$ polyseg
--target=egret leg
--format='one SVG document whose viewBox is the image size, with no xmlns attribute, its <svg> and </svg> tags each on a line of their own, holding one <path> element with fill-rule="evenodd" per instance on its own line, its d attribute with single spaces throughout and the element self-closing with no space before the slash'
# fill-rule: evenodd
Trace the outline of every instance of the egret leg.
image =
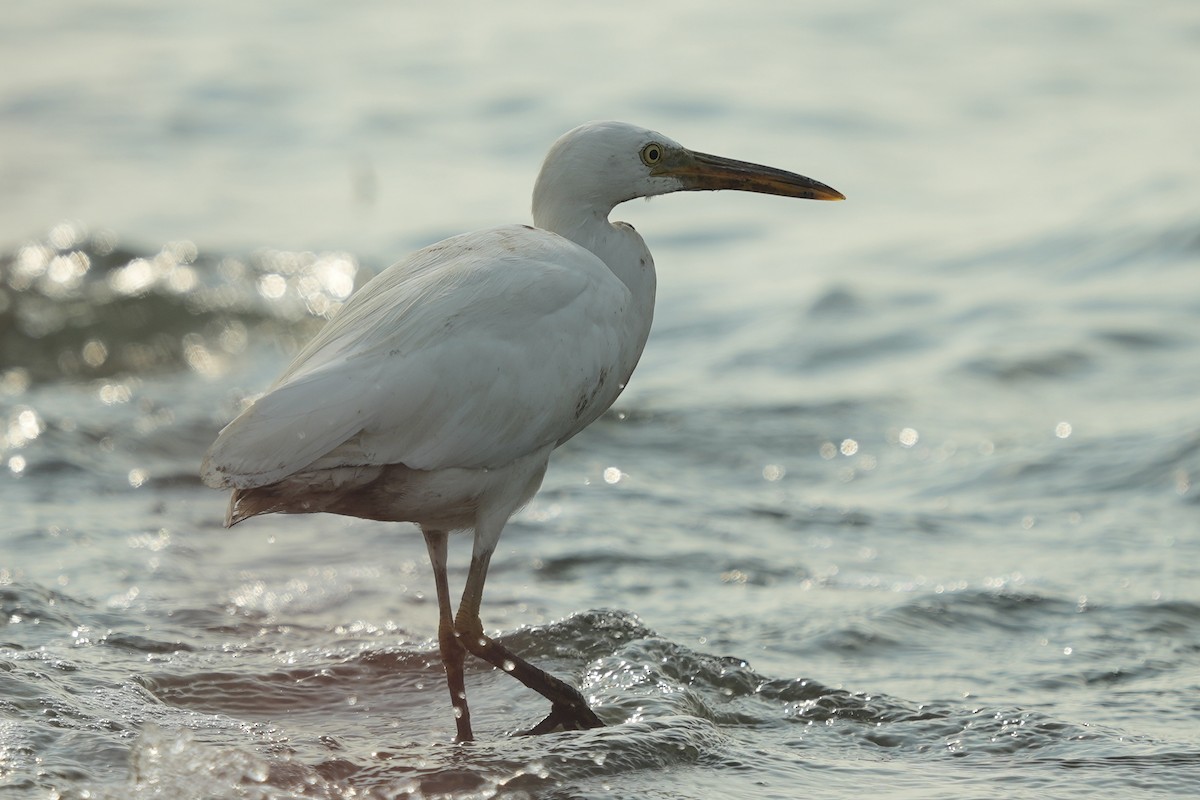
<svg viewBox="0 0 1200 800">
<path fill-rule="evenodd" d="M 448 532 L 422 529 L 432 565 L 439 607 L 439 621 L 438 638 L 440 651 L 447 678 L 447 682 L 456 719 L 456 742 L 473 741 L 473 735 L 465 692 L 464 669 L 465 650 L 456 635 L 447 577 L 447 550 Z"/>
<path fill-rule="evenodd" d="M 567 730 L 603 727 L 603 723 L 590 708 L 582 695 L 577 689 L 516 655 L 499 643 L 484 634 L 479 614 L 481 605 L 483 588 L 492 551 L 478 548 L 473 554 L 464 592 L 454 624 L 460 642 L 469 652 L 513 676 L 523 684 L 551 701 L 552 709 L 548 716 L 526 734 L 548 733 L 560 727 Z"/>
</svg>

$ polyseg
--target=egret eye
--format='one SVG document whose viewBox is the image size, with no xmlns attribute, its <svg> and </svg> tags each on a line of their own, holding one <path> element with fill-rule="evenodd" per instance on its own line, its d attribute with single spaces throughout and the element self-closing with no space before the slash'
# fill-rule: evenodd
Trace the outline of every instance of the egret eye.
<svg viewBox="0 0 1200 800">
<path fill-rule="evenodd" d="M 648 166 L 654 166 L 662 160 L 664 151 L 663 146 L 655 142 L 651 142 L 643 147 L 640 154 L 642 162 Z"/>
</svg>

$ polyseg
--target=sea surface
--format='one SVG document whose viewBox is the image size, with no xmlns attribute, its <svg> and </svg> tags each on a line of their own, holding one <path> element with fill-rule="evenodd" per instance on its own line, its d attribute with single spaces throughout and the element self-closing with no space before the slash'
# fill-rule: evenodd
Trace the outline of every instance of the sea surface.
<svg viewBox="0 0 1200 800">
<path fill-rule="evenodd" d="M 1176 798 L 1200 795 L 1200 10 L 1194 2 L 1045 1 L 769 3 L 433 4 L 98 1 L 9 4 L 0 27 L 0 798 Z M 796 170 L 844 191 L 844 204 L 730 193 L 673 195 L 616 209 L 646 237 L 660 270 L 655 328 L 635 378 L 611 411 L 556 453 L 540 494 L 507 526 L 488 579 L 482 622 L 510 648 L 580 686 L 608 727 L 539 737 L 514 736 L 546 714 L 545 702 L 488 665 L 469 661 L 467 685 L 479 741 L 458 746 L 436 646 L 436 604 L 425 546 L 413 527 L 328 516 L 266 516 L 223 530 L 225 496 L 199 483 L 198 462 L 217 433 L 361 283 L 407 252 L 456 232 L 528 219 L 531 184 L 548 145 L 568 128 L 601 117 L 651 126 L 695 149 Z M 465 535 L 451 541 L 451 582 L 461 586 L 470 547 Z"/>
</svg>

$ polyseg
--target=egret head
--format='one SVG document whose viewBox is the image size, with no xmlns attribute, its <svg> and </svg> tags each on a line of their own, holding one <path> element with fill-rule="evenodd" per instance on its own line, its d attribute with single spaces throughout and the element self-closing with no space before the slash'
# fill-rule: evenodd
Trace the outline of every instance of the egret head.
<svg viewBox="0 0 1200 800">
<path fill-rule="evenodd" d="M 783 170 L 692 151 L 658 132 L 621 122 L 606 121 L 586 123 L 561 136 L 550 149 L 534 186 L 534 220 L 587 210 L 606 216 L 616 204 L 635 198 L 685 191 L 730 189 L 820 200 L 842 200 L 844 195 L 821 182 Z"/>
</svg>

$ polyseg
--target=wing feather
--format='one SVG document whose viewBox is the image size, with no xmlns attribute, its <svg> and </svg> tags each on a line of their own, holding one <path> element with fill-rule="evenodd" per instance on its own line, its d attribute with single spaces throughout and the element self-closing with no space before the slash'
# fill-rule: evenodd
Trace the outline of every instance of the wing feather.
<svg viewBox="0 0 1200 800">
<path fill-rule="evenodd" d="M 272 484 L 300 470 L 400 463 L 418 469 L 498 467 L 532 451 L 565 440 L 602 413 L 620 393 L 619 382 L 633 367 L 622 341 L 622 323 L 632 302 L 628 290 L 594 254 L 554 234 L 521 225 L 457 236 L 420 251 L 383 272 L 363 287 L 294 360 L 273 387 L 224 429 L 206 456 L 201 475 L 209 485 L 245 488 Z"/>
</svg>

